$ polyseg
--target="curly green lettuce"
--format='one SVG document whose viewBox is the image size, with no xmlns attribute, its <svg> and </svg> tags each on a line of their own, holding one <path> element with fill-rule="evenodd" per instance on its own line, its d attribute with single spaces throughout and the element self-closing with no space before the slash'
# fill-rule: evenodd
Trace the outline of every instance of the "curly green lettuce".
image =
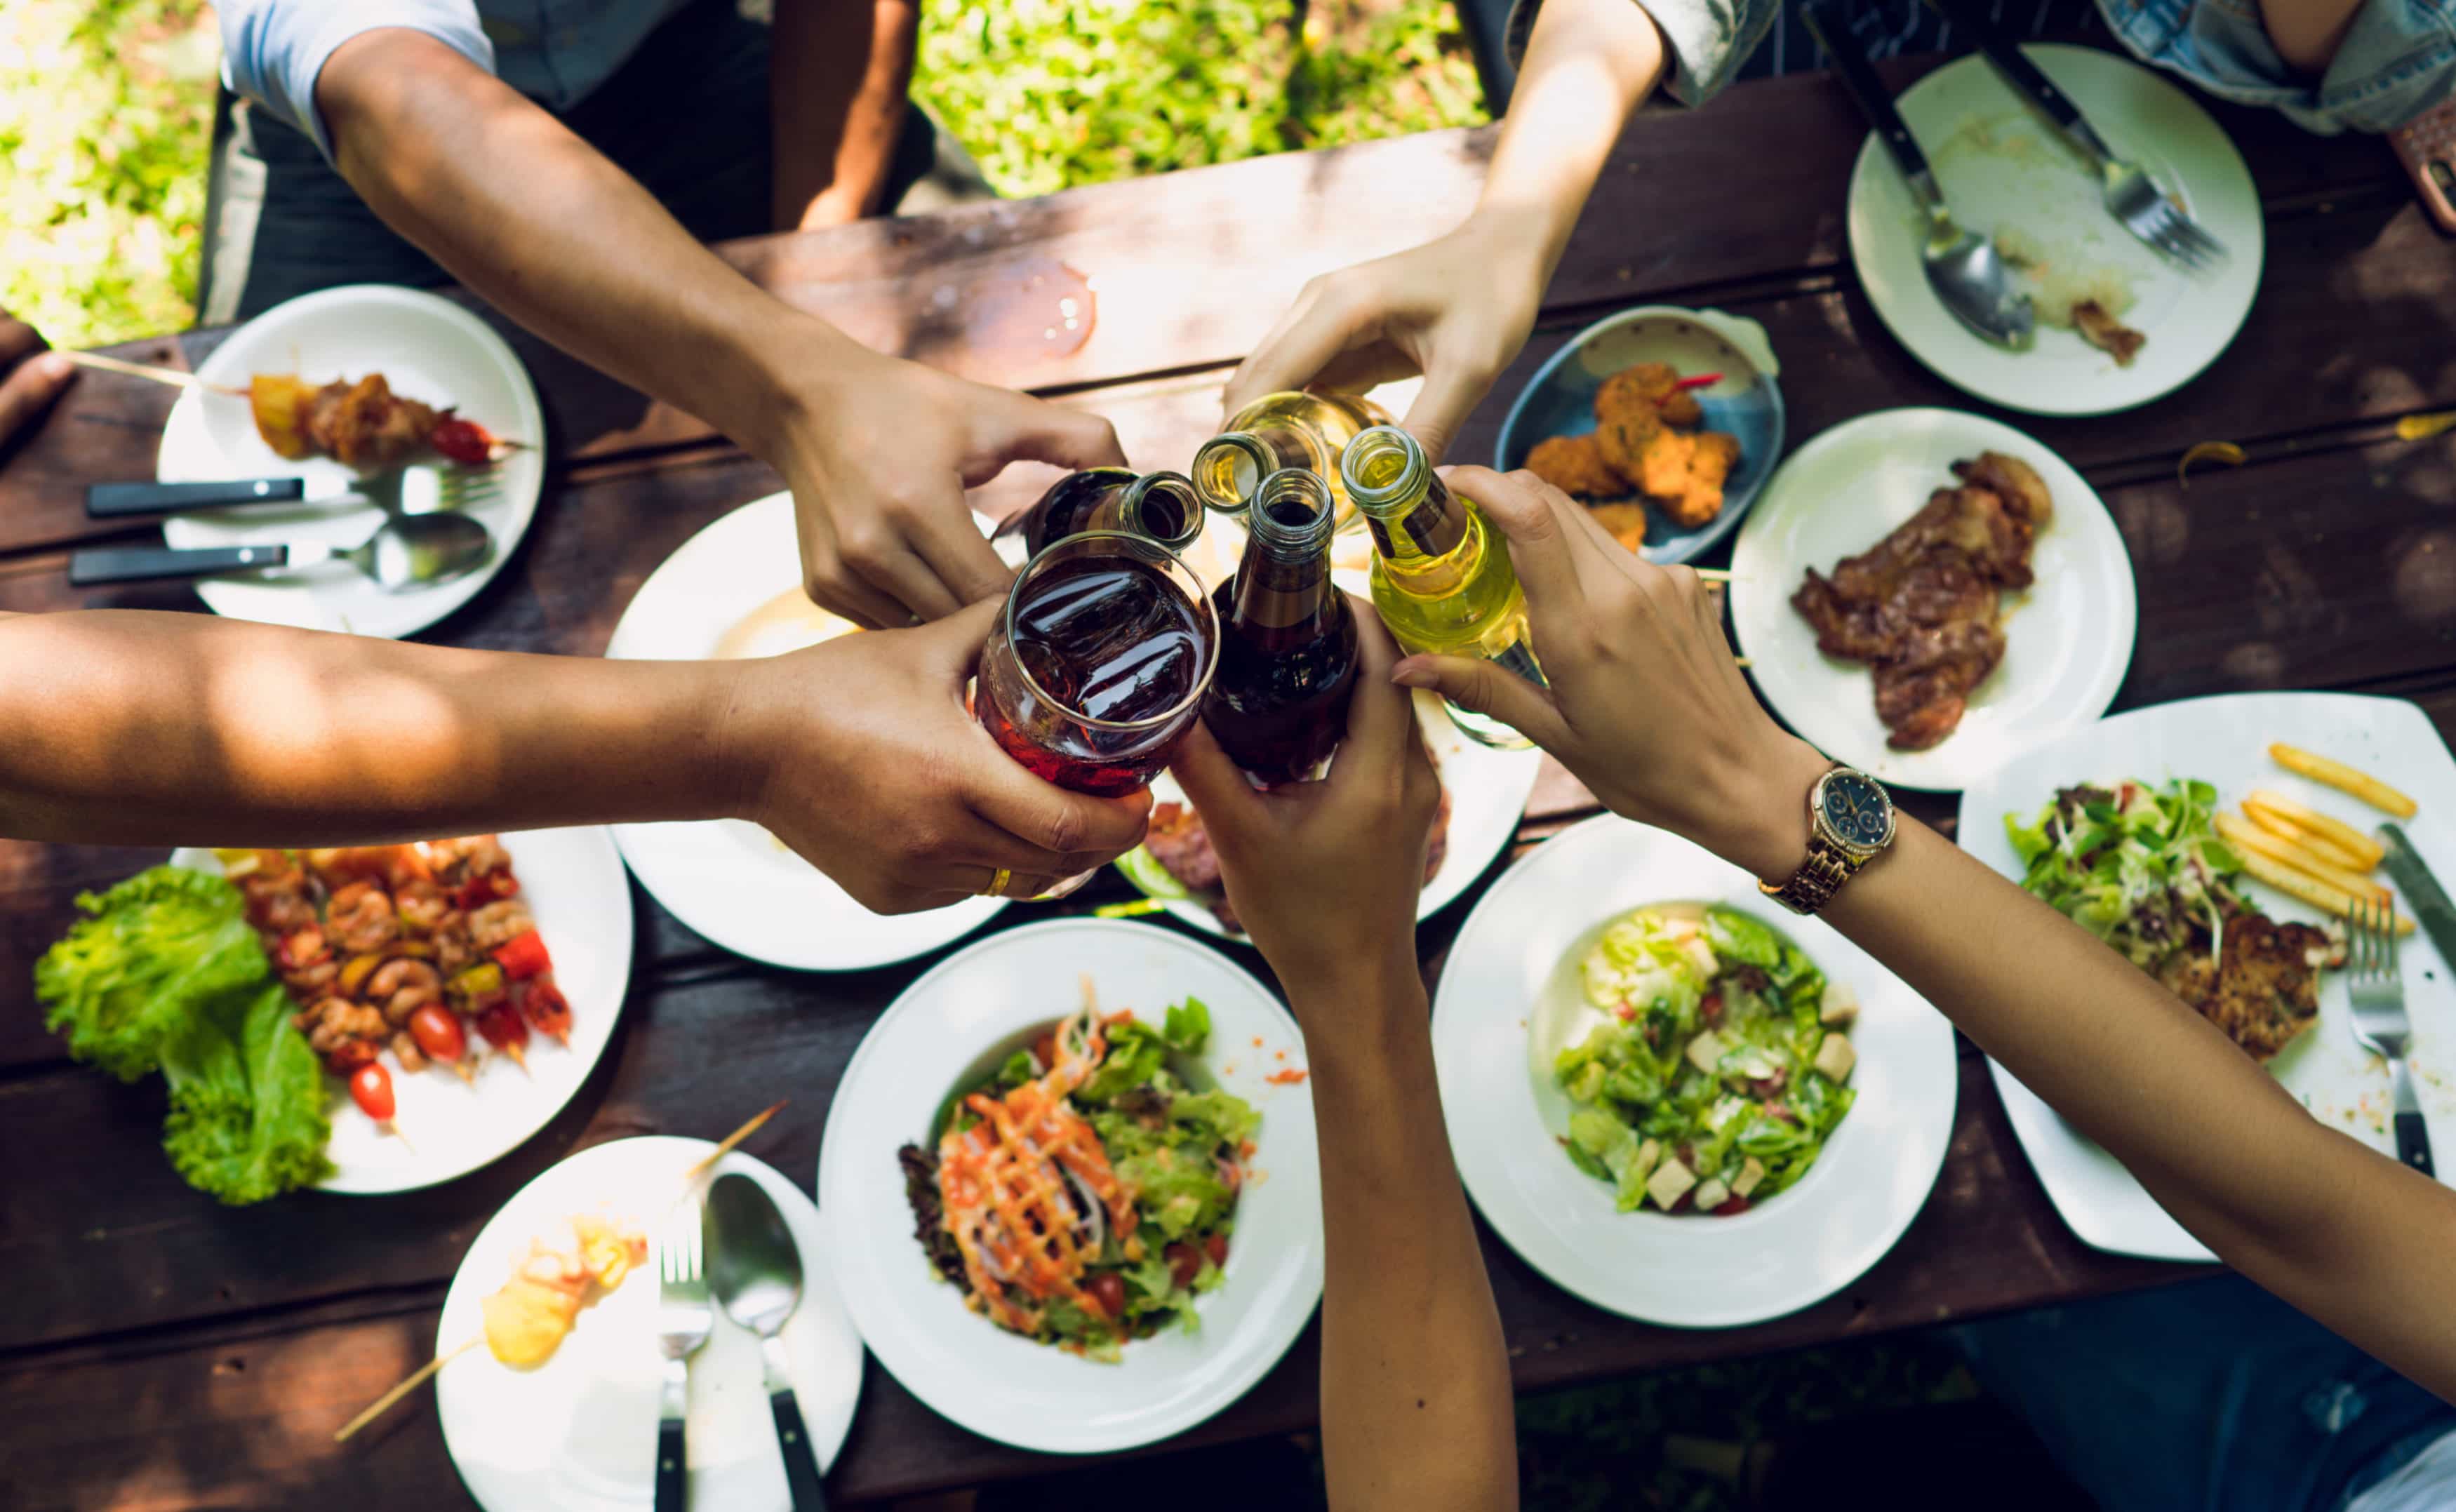
<svg viewBox="0 0 2456 1512">
<path fill-rule="evenodd" d="M 239 892 L 220 877 L 166 867 L 154 868 L 78 904 L 88 914 L 37 963 L 34 979 L 49 1028 L 65 1034 L 72 1055 L 130 1082 L 157 1070 L 169 1083 L 171 1105 L 164 1131 L 165 1153 L 189 1184 L 233 1205 L 250 1204 L 319 1180 L 329 1174 L 327 1093 L 315 1053 L 291 1022 L 290 1006 L 245 915 Z"/>
</svg>

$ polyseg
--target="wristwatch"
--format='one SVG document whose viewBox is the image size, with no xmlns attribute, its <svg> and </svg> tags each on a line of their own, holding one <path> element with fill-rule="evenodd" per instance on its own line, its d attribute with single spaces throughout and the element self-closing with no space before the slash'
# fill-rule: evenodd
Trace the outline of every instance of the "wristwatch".
<svg viewBox="0 0 2456 1512">
<path fill-rule="evenodd" d="M 1809 795 L 1811 834 L 1805 862 L 1790 879 L 1781 883 L 1760 881 L 1761 891 L 1796 913 L 1813 916 L 1856 871 L 1893 842 L 1896 832 L 1895 808 L 1884 786 L 1863 771 L 1838 766 L 1820 776 Z"/>
</svg>

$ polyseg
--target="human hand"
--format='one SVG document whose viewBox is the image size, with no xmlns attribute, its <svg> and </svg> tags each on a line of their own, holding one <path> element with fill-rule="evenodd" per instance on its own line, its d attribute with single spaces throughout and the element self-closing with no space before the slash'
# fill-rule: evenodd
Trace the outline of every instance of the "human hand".
<svg viewBox="0 0 2456 1512">
<path fill-rule="evenodd" d="M 1412 657 L 1396 667 L 1394 677 L 1509 723 L 1559 759 L 1616 813 L 1688 836 L 1761 876 L 1790 875 L 1805 850 L 1807 790 L 1827 763 L 1813 748 L 1780 729 L 1755 698 L 1729 650 L 1715 603 L 1693 569 L 1655 566 L 1622 546 L 1577 502 L 1525 471 L 1506 476 L 1462 466 L 1443 473 L 1452 490 L 1475 501 L 1504 539 L 1525 592 L 1534 647 L 1550 686 L 1547 692 L 1488 662 L 1446 657 Z"/>
<path fill-rule="evenodd" d="M 1244 929 L 1299 1002 L 1348 971 L 1402 963 L 1412 980 L 1414 929 L 1428 835 L 1442 788 L 1414 720 L 1412 697 L 1389 681 L 1398 649 L 1369 607 L 1357 605 L 1360 662 L 1346 732 L 1326 778 L 1257 791 L 1198 723 L 1190 732 L 1172 769 L 1204 822 Z"/>
<path fill-rule="evenodd" d="M 815 603 L 869 627 L 896 627 L 937 619 L 1003 593 L 1013 574 L 983 539 L 965 501 L 964 489 L 987 482 L 1013 460 L 1034 460 L 1074 469 L 1124 463 L 1113 426 L 1102 417 L 952 377 L 914 363 L 847 345 L 827 375 L 792 410 L 770 455 L 793 493 L 806 586 Z"/>
<path fill-rule="evenodd" d="M 74 376 L 75 370 L 67 358 L 51 352 L 33 327 L 0 311 L 0 445 L 9 442 L 55 398 Z"/>
<path fill-rule="evenodd" d="M 1140 842 L 1150 806 L 1148 793 L 1102 799 L 1061 789 L 1030 774 L 994 743 L 964 705 L 965 685 L 1002 604 L 990 600 L 921 628 L 844 636 L 790 656 L 743 664 L 725 739 L 730 766 L 743 773 L 738 815 L 763 825 L 873 911 L 894 914 L 944 906 L 986 891 L 999 868 L 1013 873 L 1002 895 L 1033 898 L 1061 880 L 1102 866 Z"/>
<path fill-rule="evenodd" d="M 1316 277 L 1232 377 L 1224 398 L 1230 414 L 1265 394 L 1313 385 L 1361 392 L 1382 382 L 1422 374 L 1426 382 L 1402 421 L 1434 461 L 1440 461 L 1464 419 L 1526 341 L 1550 270 L 1543 238 L 1501 215 L 1477 215 L 1452 233 L 1410 250 Z"/>
</svg>

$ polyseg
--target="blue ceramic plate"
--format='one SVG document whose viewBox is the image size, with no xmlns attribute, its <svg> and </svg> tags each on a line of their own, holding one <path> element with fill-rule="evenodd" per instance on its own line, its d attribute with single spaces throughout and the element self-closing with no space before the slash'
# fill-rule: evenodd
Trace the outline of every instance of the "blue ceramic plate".
<svg viewBox="0 0 2456 1512">
<path fill-rule="evenodd" d="M 1608 377 L 1638 362 L 1668 362 L 1684 376 L 1719 372 L 1722 380 L 1698 393 L 1706 428 L 1736 436 L 1741 456 L 1726 484 L 1724 508 L 1714 520 L 1696 529 L 1680 529 L 1658 515 L 1650 517 L 1644 556 L 1660 563 L 1683 562 L 1704 552 L 1735 528 L 1779 460 L 1784 437 L 1784 406 L 1775 380 L 1779 368 L 1760 324 L 1718 311 L 1649 306 L 1620 312 L 1589 326 L 1548 360 L 1515 399 L 1501 428 L 1495 465 L 1504 473 L 1521 468 L 1533 445 L 1549 437 L 1586 434 L 1596 429 L 1593 398 Z"/>
</svg>

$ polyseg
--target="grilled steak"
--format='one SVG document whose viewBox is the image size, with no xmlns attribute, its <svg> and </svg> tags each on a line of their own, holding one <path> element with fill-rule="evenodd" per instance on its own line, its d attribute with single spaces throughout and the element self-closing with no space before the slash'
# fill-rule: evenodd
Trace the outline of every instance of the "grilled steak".
<svg viewBox="0 0 2456 1512">
<path fill-rule="evenodd" d="M 2158 979 L 2259 1061 L 2266 1062 L 2316 1022 L 2318 973 L 2334 948 L 2324 931 L 2304 924 L 2280 924 L 2255 912 L 2243 912 L 2227 919 L 2218 962 L 2197 950 L 2179 950 L 2159 967 Z"/>
</svg>

